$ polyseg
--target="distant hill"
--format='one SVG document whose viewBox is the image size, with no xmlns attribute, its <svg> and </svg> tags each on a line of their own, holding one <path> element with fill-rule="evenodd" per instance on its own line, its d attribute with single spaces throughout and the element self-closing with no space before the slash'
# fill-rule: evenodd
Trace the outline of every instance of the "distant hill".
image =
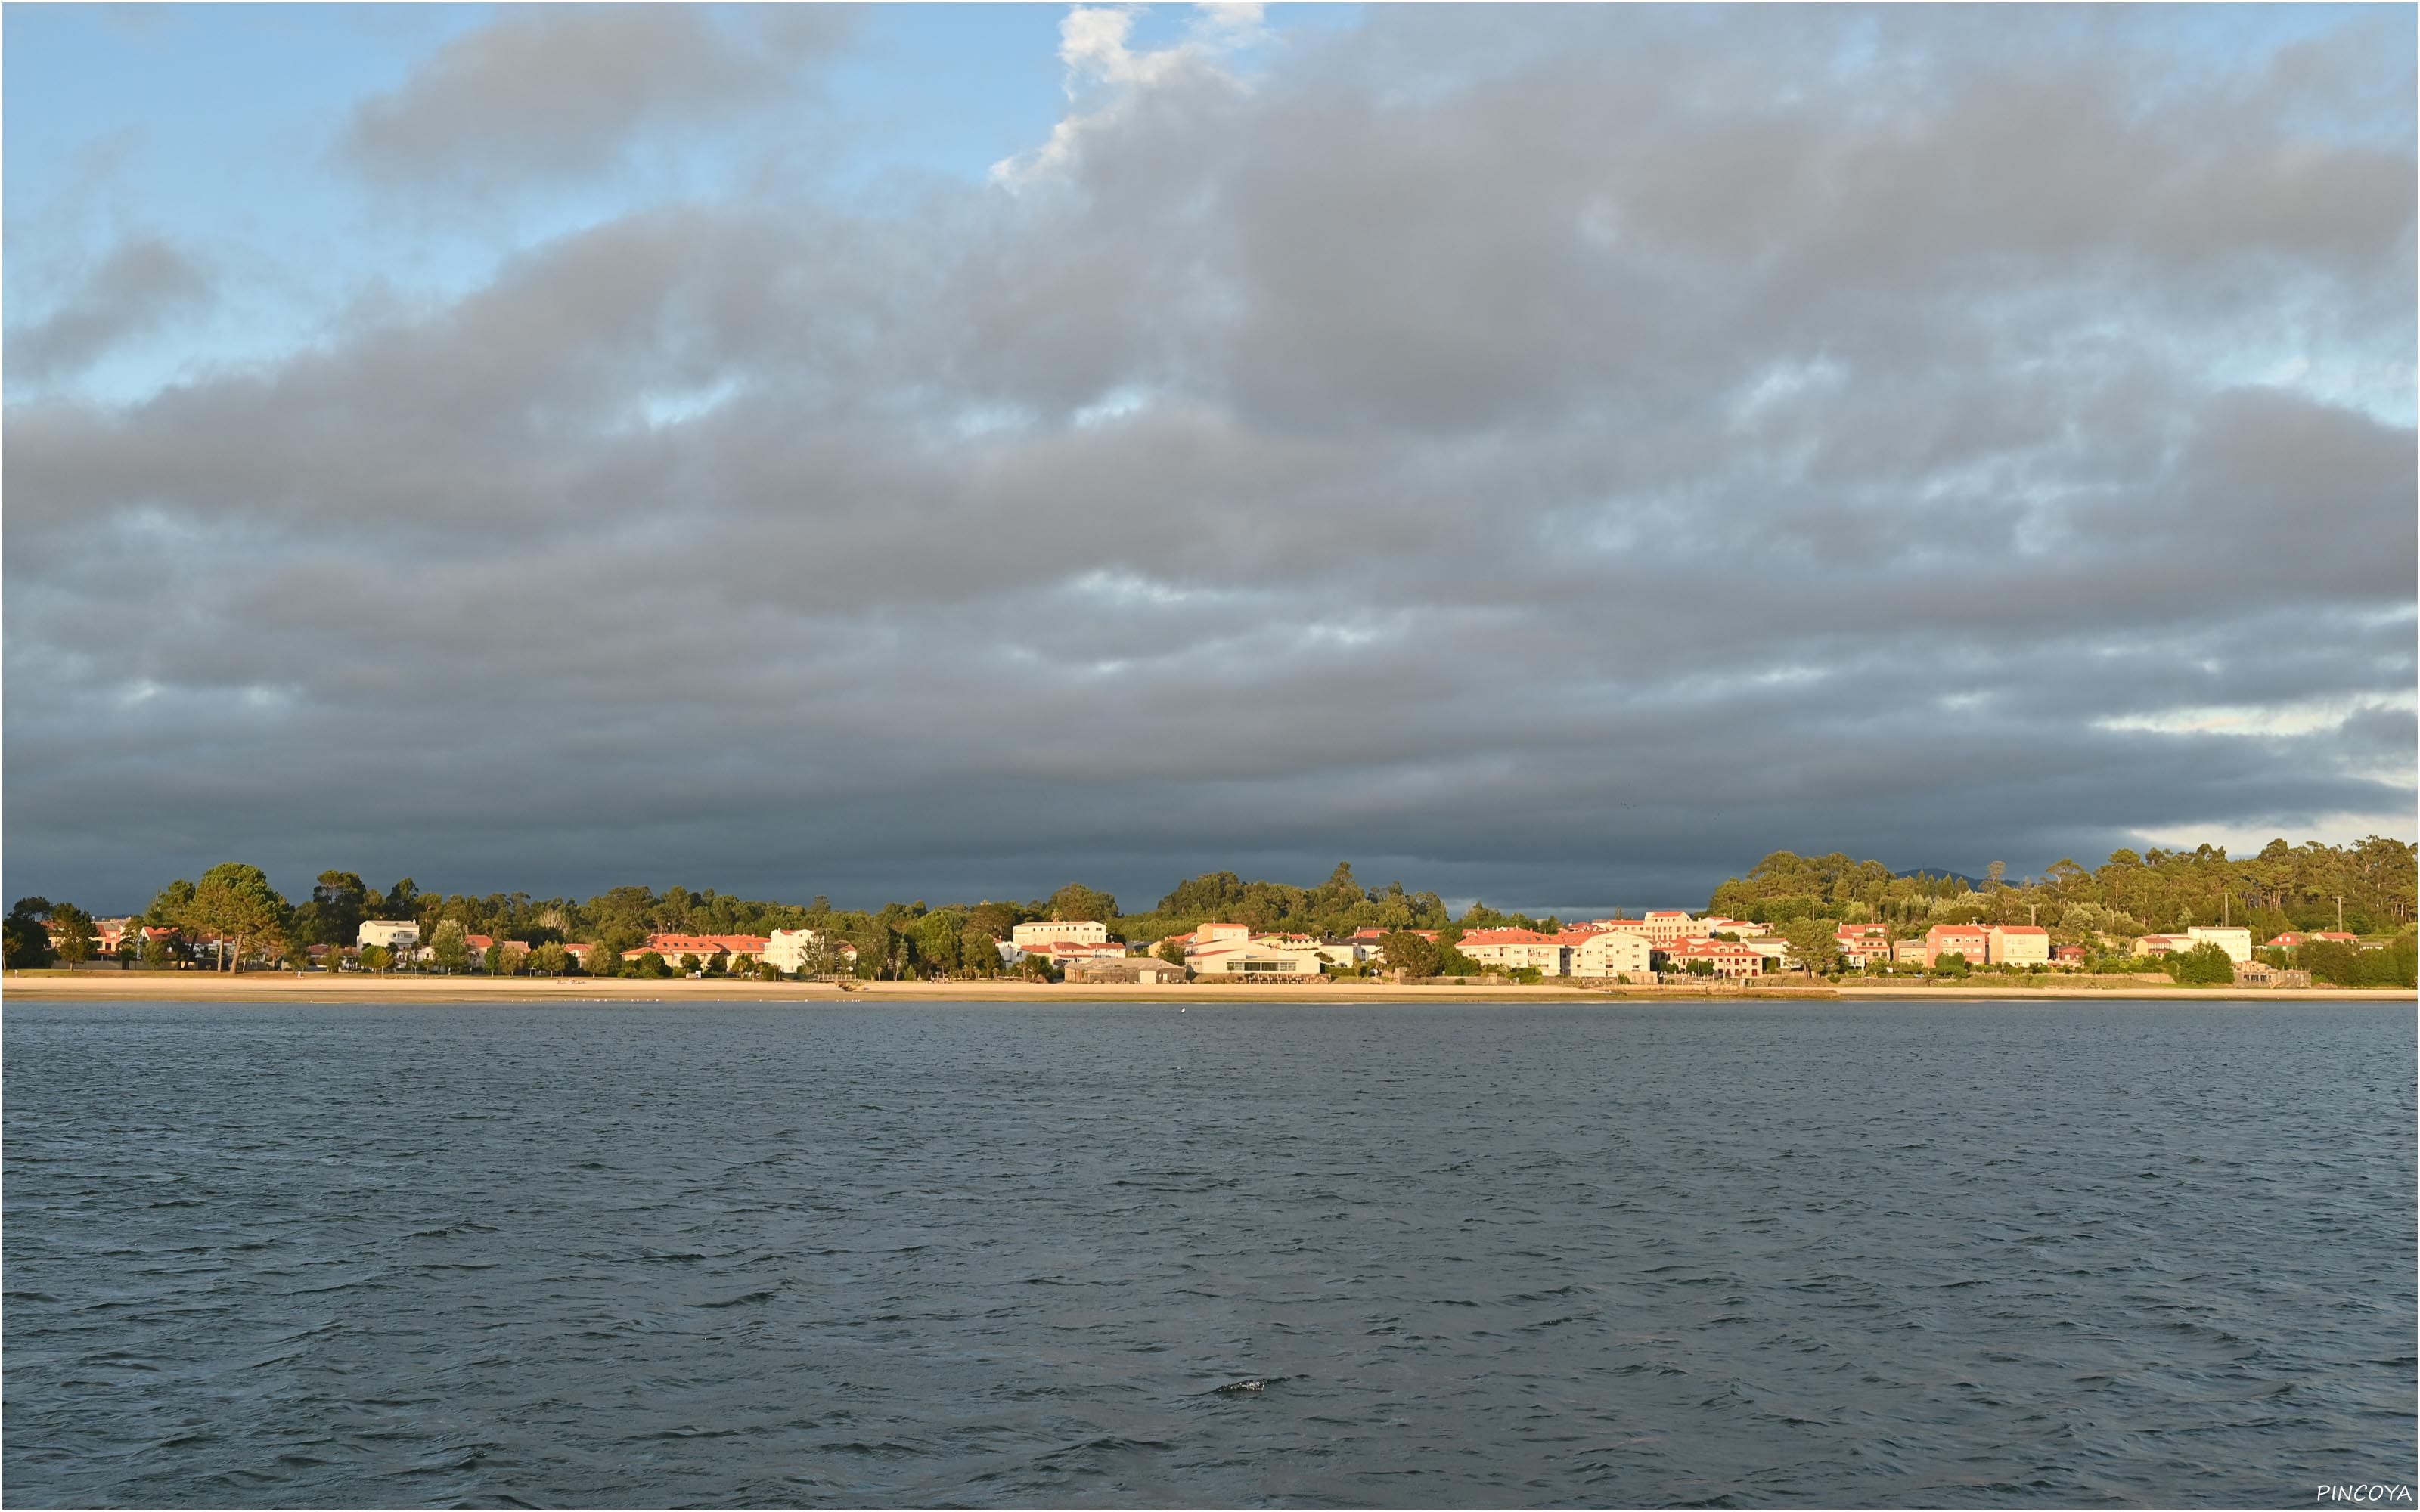
<svg viewBox="0 0 2420 1512">
<path fill-rule="evenodd" d="M 1970 889 L 1980 890 L 1983 885 L 1980 880 L 1972 876 L 1945 869 L 1931 868 L 1918 868 L 1895 872 L 1894 877 L 1903 879 L 1917 879 L 1930 878 L 1943 880 L 1954 880 L 1963 882 Z"/>
</svg>

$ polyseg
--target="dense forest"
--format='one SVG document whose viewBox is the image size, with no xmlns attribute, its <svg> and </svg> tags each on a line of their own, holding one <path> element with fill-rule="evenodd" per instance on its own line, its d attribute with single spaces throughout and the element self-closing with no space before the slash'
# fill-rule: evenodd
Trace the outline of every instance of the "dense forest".
<svg viewBox="0 0 2420 1512">
<path fill-rule="evenodd" d="M 563 958 L 544 946 L 583 941 L 598 945 L 599 970 L 621 970 L 618 955 L 658 932 L 751 935 L 808 927 L 857 948 L 856 971 L 867 977 L 986 975 L 1001 970 L 994 944 L 1021 921 L 1094 918 L 1127 942 L 1146 946 L 1216 919 L 1270 931 L 1333 937 L 1362 928 L 1438 931 L 1445 960 L 1466 928 L 1509 926 L 1556 931 L 1563 921 L 1499 912 L 1475 902 L 1455 917 L 1435 891 L 1410 892 L 1400 881 L 1368 888 L 1341 862 L 1324 884 L 1305 887 L 1214 872 L 1181 882 L 1147 913 L 1124 914 L 1114 895 L 1074 882 L 1041 899 L 949 903 L 893 903 L 873 912 L 836 910 L 820 895 L 801 905 L 675 887 L 617 887 L 585 900 L 423 892 L 410 877 L 380 890 L 351 872 L 323 872 L 306 899 L 288 901 L 255 867 L 230 862 L 161 890 L 142 922 L 256 944 L 281 959 L 316 945 L 352 946 L 364 919 L 412 919 L 429 941 L 481 934 L 540 948 L 526 961 L 541 970 Z M 2374 837 L 2348 846 L 2273 841 L 2257 856 L 2234 860 L 2222 849 L 2118 851 L 2095 871 L 2063 859 L 2042 876 L 2012 880 L 1993 862 L 1978 887 L 1962 877 L 1898 873 L 1877 861 L 1777 852 L 1714 890 L 1708 911 L 1785 927 L 1796 921 L 1883 922 L 1903 937 L 1941 923 L 2038 921 L 2061 940 L 2090 944 L 2226 920 L 2251 928 L 2257 941 L 2291 929 L 2343 929 L 2366 935 L 2406 933 L 2414 920 L 2415 855 L 2412 843 Z M 77 961 L 92 954 L 91 918 L 71 904 L 21 899 L 8 918 L 8 964 L 47 964 L 52 933 L 64 935 L 59 954 Z M 146 948 L 153 964 L 167 964 L 175 948 L 160 942 Z"/>
<path fill-rule="evenodd" d="M 1995 861 L 1978 888 L 1959 878 L 1897 874 L 1878 861 L 1855 861 L 1840 854 L 1807 857 L 1778 851 L 1714 890 L 1711 911 L 1762 923 L 1810 918 L 1884 924 L 1905 935 L 1939 923 L 2040 923 L 2059 938 L 2084 942 L 2096 933 L 2125 938 L 2225 922 L 2249 927 L 2257 941 L 2284 932 L 2337 929 L 2363 934 L 2395 934 L 2415 920 L 2415 850 L 2410 842 L 2372 836 L 2348 847 L 2273 841 L 2256 856 L 2231 859 L 2223 848 L 2119 850 L 2095 870 L 2063 858 L 2040 876 L 2010 881 Z"/>
</svg>

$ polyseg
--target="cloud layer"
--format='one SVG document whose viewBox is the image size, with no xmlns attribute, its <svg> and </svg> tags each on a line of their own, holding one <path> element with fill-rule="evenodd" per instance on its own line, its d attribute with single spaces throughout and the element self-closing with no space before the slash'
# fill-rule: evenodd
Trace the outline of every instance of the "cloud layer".
<svg viewBox="0 0 2420 1512">
<path fill-rule="evenodd" d="M 616 163 L 635 143 L 729 116 L 797 87 L 800 62 L 825 53 L 845 38 L 853 18 L 845 6 L 744 8 L 734 16 L 697 6 L 633 4 L 519 8 L 448 42 L 395 90 L 364 100 L 354 106 L 336 148 L 342 161 L 376 183 L 397 187 L 485 191 L 595 172 Z"/>
<path fill-rule="evenodd" d="M 213 296 L 215 280 L 194 257 L 159 236 L 135 236 L 124 239 L 89 270 L 55 308 L 27 325 L 10 330 L 5 355 L 12 377 L 38 382 L 74 375 L 127 341 L 152 333 L 178 318 L 206 309 Z"/>
<path fill-rule="evenodd" d="M 1686 902 L 1776 846 L 2019 873 L 2180 826 L 2336 835 L 2410 814 L 2413 768 L 2413 191 L 2408 28 L 2381 47 L 2374 18 L 2292 48 L 2186 51 L 2090 13 L 1399 9 L 1334 34 L 1290 33 L 1244 71 L 1215 27 L 1139 51 L 1123 18 L 1079 8 L 1064 35 L 1087 86 L 1057 135 L 990 181 L 909 194 L 879 212 L 801 197 L 650 205 L 525 252 L 468 297 L 122 406 L 45 397 L 7 411 L 8 886 L 115 904 L 231 855 L 294 883 L 328 864 L 452 888 L 588 889 L 642 878 L 853 902 L 1039 892 L 1077 875 L 1142 900 L 1205 868 L 1309 878 L 1333 862 L 1512 906 Z M 394 183 L 600 168 L 680 114 L 772 83 L 693 11 L 519 17 L 458 41 L 352 118 L 340 150 Z"/>
</svg>

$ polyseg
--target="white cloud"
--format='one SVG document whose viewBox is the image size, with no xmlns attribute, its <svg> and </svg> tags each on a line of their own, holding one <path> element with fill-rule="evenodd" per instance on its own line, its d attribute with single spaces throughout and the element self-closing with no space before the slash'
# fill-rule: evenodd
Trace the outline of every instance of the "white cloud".
<svg viewBox="0 0 2420 1512">
<path fill-rule="evenodd" d="M 1137 50 L 1129 44 L 1140 8 L 1129 6 L 1074 5 L 1062 22 L 1059 55 L 1065 70 L 1065 91 L 1075 108 L 1055 126 L 1048 141 L 1039 147 L 995 163 L 989 173 L 994 181 L 1015 189 L 1063 171 L 1078 156 L 1087 134 L 1112 129 L 1140 93 L 1183 76 L 1238 83 L 1226 64 L 1266 38 L 1261 4 L 1202 4 L 1178 41 L 1164 48 Z"/>
<path fill-rule="evenodd" d="M 2373 712 L 2411 714 L 2420 707 L 2412 691 L 2397 694 L 2317 698 L 2265 704 L 2202 705 L 2110 717 L 2094 721 L 2098 728 L 2115 732 L 2137 731 L 2164 734 L 2197 734 L 2245 737 L 2298 737 L 2337 730 L 2357 715 Z"/>
</svg>

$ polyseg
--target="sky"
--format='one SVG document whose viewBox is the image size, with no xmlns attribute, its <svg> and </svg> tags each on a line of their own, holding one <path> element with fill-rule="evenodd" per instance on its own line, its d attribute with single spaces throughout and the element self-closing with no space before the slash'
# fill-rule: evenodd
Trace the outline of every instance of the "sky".
<svg viewBox="0 0 2420 1512">
<path fill-rule="evenodd" d="M 1777 848 L 2019 877 L 2119 848 L 2414 834 L 2414 10 L 2400 8 L 211 8 L 12 6 L 0 12 L 0 574 L 5 574 L 5 888 L 120 911 L 225 859 L 254 862 L 292 896 L 328 867 L 437 891 L 585 896 L 628 882 L 843 904 L 1036 897 L 1079 879 L 1140 912 L 1182 877 L 1215 870 L 1311 885 L 1346 858 L 1363 880 L 1560 913 L 1690 903 Z"/>
</svg>

